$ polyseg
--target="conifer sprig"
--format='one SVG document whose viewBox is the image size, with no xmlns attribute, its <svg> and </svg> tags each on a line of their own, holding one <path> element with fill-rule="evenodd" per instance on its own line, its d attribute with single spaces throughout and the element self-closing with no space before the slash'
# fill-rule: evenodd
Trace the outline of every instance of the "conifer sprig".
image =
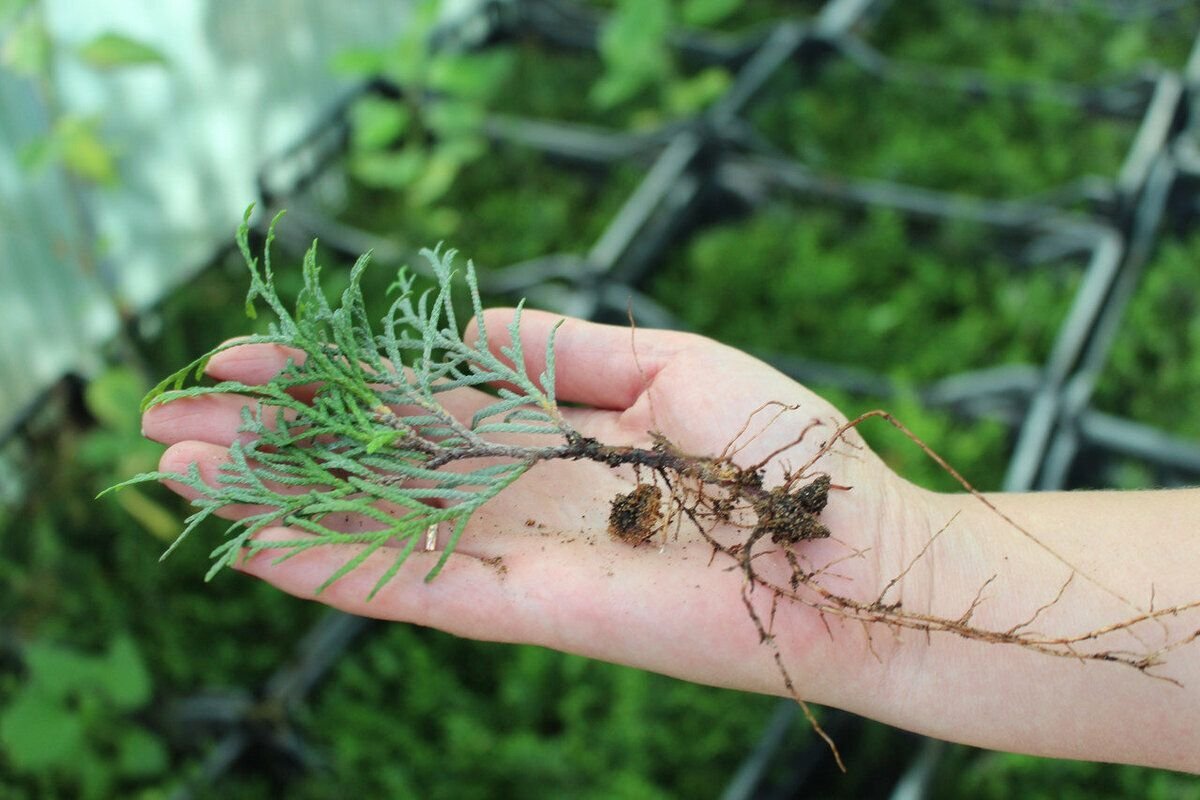
<svg viewBox="0 0 1200 800">
<path fill-rule="evenodd" d="M 450 536 L 427 580 L 439 573 L 474 512 L 540 460 L 562 456 L 581 438 L 559 414 L 554 393 L 554 336 L 547 342 L 545 372 L 535 379 L 526 373 L 520 341 L 520 305 L 508 327 L 511 344 L 500 347 L 500 358 L 490 350 L 474 268 L 469 260 L 464 273 L 479 331 L 475 344 L 467 344 L 460 334 L 451 296 L 455 250 L 422 250 L 436 278 L 436 288 L 415 294 L 412 275 L 403 269 L 389 291 L 396 294 L 377 332 L 367 315 L 361 282 L 370 254 L 358 259 L 337 307 L 330 304 L 320 286 L 315 241 L 303 260 L 303 286 L 291 312 L 278 297 L 269 253 L 279 215 L 270 223 L 261 264 L 249 251 L 250 208 L 236 237 L 251 276 L 245 311 L 253 318 L 260 302 L 275 316 L 268 332 L 221 345 L 164 380 L 146 395 L 142 407 L 210 394 L 237 393 L 257 401 L 243 409 L 239 440 L 233 443 L 213 485 L 206 482 L 194 463 L 186 473 L 146 472 L 112 488 L 148 481 L 172 480 L 194 490 L 196 509 L 164 558 L 220 508 L 239 503 L 263 509 L 230 523 L 224 540 L 213 552 L 209 578 L 241 557 L 264 549 L 283 550 L 281 561 L 317 545 L 348 544 L 364 546 L 322 585 L 322 590 L 387 545 L 395 549 L 394 562 L 372 590 L 372 595 L 388 582 L 434 526 L 449 525 Z M 302 353 L 262 386 L 229 381 L 195 386 L 213 355 L 243 344 L 277 344 Z M 457 388 L 499 386 L 493 401 L 465 422 L 444 409 L 437 396 Z M 291 541 L 259 543 L 254 534 L 280 524 L 311 534 Z M 542 437 L 546 444 L 505 444 L 502 440 L 510 434 Z M 297 387 L 317 387 L 310 402 L 292 396 Z M 350 532 L 332 525 L 349 517 L 363 522 Z"/>
</svg>

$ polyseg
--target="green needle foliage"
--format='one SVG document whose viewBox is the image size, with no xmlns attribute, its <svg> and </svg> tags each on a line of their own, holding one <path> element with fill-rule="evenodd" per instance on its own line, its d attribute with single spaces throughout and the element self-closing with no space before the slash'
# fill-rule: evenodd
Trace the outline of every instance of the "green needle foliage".
<svg viewBox="0 0 1200 800">
<path fill-rule="evenodd" d="M 228 526 L 225 540 L 213 550 L 208 579 L 243 556 L 267 549 L 283 551 L 280 561 L 313 547 L 334 544 L 361 546 L 356 554 L 322 584 L 322 590 L 386 546 L 395 551 L 394 561 L 372 590 L 372 596 L 390 580 L 434 526 L 449 525 L 450 536 L 427 580 L 438 574 L 474 512 L 541 459 L 554 457 L 579 436 L 562 419 L 555 400 L 553 334 L 547 343 L 545 372 L 536 379 L 526 374 L 519 333 L 521 306 L 508 327 L 511 343 L 491 352 L 473 265 L 469 261 L 464 274 L 479 327 L 476 344 L 463 342 L 451 299 L 454 251 L 424 250 L 437 282 L 436 288 L 415 295 L 412 276 L 403 268 L 390 291 L 396 294 L 377 332 L 367 317 L 361 282 L 370 254 L 356 261 L 338 307 L 332 306 L 320 288 L 315 242 L 303 261 L 303 287 L 291 312 L 276 293 L 269 252 L 279 215 L 270 224 L 261 265 L 248 248 L 250 208 L 236 238 L 251 275 L 245 310 L 253 318 L 259 301 L 276 317 L 268 332 L 222 344 L 159 383 L 144 399 L 143 408 L 185 398 L 234 392 L 257 401 L 243 408 L 240 432 L 213 484 L 206 481 L 195 463 L 185 473 L 145 472 L 106 491 L 141 482 L 171 480 L 194 490 L 196 510 L 164 558 L 205 520 L 227 505 L 242 504 L 255 510 Z M 260 386 L 231 381 L 192 386 L 215 354 L 244 344 L 276 344 L 298 351 L 281 372 Z M 467 421 L 456 419 L 439 401 L 439 394 L 466 387 L 487 387 L 502 384 L 494 400 Z M 258 542 L 254 534 L 282 524 L 299 532 L 295 540 Z M 498 434 L 544 435 L 546 446 L 501 444 L 491 438 Z M 316 386 L 312 400 L 297 398 L 297 389 Z"/>
</svg>

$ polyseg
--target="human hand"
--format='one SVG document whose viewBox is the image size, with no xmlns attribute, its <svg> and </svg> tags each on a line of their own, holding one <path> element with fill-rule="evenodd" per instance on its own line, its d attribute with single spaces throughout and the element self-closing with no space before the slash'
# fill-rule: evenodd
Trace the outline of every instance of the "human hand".
<svg viewBox="0 0 1200 800">
<path fill-rule="evenodd" d="M 830 475 L 835 485 L 820 519 L 833 535 L 794 545 L 795 563 L 766 539 L 755 543 L 753 588 L 737 547 L 749 539 L 747 528 L 711 521 L 707 538 L 685 522 L 635 546 L 608 535 L 611 501 L 635 486 L 633 471 L 584 460 L 541 462 L 476 512 L 440 575 L 423 580 L 441 553 L 417 551 L 372 600 L 368 595 L 394 558 L 381 550 L 318 595 L 317 588 L 354 555 L 352 546 L 313 547 L 276 564 L 270 549 L 242 561 L 239 568 L 299 597 L 318 600 L 348 612 L 430 626 L 472 638 L 536 644 L 714 685 L 788 695 L 779 664 L 784 665 L 798 695 L 943 738 L 992 748 L 1198 770 L 1196 714 L 1200 713 L 1200 662 L 1194 648 L 1173 652 L 1167 683 L 1122 665 L 1085 663 L 1085 647 L 1133 662 L 1160 643 L 1194 640 L 1196 538 L 1176 521 L 1194 517 L 1195 492 L 1142 493 L 1130 504 L 1118 492 L 996 496 L 984 504 L 969 495 L 936 495 L 913 487 L 889 471 L 851 429 L 809 469 Z M 563 415 L 580 433 L 609 445 L 651 445 L 656 431 L 686 454 L 711 457 L 729 453 L 744 468 L 764 461 L 768 488 L 821 452 L 845 419 L 828 403 L 773 369 L 743 353 L 691 334 L 612 327 L 568 319 L 557 334 L 557 393 Z M 146 435 L 169 445 L 161 470 L 179 473 L 195 462 L 211 483 L 237 436 L 246 397 L 206 394 L 152 407 L 143 418 Z M 212 377 L 254 385 L 270 380 L 295 353 L 272 345 L 247 345 L 218 353 L 207 366 Z M 554 315 L 526 311 L 521 327 L 528 374 L 539 375 Z M 813 609 L 821 590 L 874 609 L 881 617 L 848 620 Z M 492 398 L 470 388 L 438 394 L 450 412 L 465 420 Z M 511 312 L 496 310 L 486 317 L 493 350 L 502 347 Z M 1033 621 L 1045 642 L 1066 631 L 1056 659 L 1028 646 Z M 1157 592 L 1153 620 L 1128 599 L 1149 586 Z M 269 528 L 258 538 L 292 542 L 306 534 L 295 529 Z M 1036 519 L 1037 537 L 1016 527 L 1011 516 Z M 798 590 L 779 592 L 797 575 L 796 562 L 808 572 Z M 221 514 L 234 519 L 255 510 L 230 505 Z M 1121 649 L 1106 651 L 1096 643 L 1115 636 Z M 773 635 L 766 647 L 754 618 Z M 967 624 L 983 636 L 962 635 Z"/>
<path fill-rule="evenodd" d="M 746 574 L 727 559 L 713 561 L 713 548 L 686 523 L 637 546 L 614 540 L 607 531 L 611 501 L 634 485 L 633 473 L 590 462 L 552 461 L 540 464 L 476 512 L 442 573 L 428 584 L 423 578 L 440 554 L 417 552 L 373 600 L 366 597 L 394 556 L 381 551 L 317 596 L 316 588 L 353 555 L 346 547 L 317 547 L 275 565 L 269 550 L 240 564 L 240 568 L 298 596 L 315 599 L 351 613 L 428 625 L 473 638 L 533 643 L 647 669 L 698 682 L 784 694 L 783 678 L 741 600 Z M 651 445 L 650 430 L 660 433 L 682 452 L 711 457 L 738 447 L 734 460 L 745 467 L 777 453 L 767 468 L 767 485 L 782 480 L 784 467 L 805 465 L 844 419 L 832 406 L 770 367 L 738 351 L 690 334 L 611 327 L 569 319 L 556 334 L 557 392 L 564 416 L 580 433 L 610 445 Z M 900 569 L 908 531 L 927 533 L 925 495 L 897 477 L 859 443 L 835 447 L 814 467 L 849 489 L 834 489 L 821 519 L 833 532 L 831 539 L 804 543 L 803 556 L 813 568 L 843 560 L 823 579 L 842 594 L 873 600 L 887 577 Z M 770 627 L 798 690 L 809 699 L 847 704 L 846 691 L 862 696 L 846 679 L 869 655 L 859 635 L 829 637 L 822 617 L 800 604 L 778 604 Z M 165 472 L 183 472 L 194 461 L 211 482 L 237 435 L 245 397 L 209 394 L 150 408 L 143 424 L 147 435 L 170 446 L 160 465 Z M 212 377 L 252 384 L 265 382 L 296 354 L 271 345 L 249 345 L 217 354 L 207 366 Z M 559 317 L 525 311 L 521 328 L 528 375 L 542 373 L 546 338 Z M 756 545 L 755 571 L 787 583 L 788 563 L 766 540 Z M 493 399 L 477 390 L 460 389 L 438 395 L 463 420 Z M 505 344 L 509 312 L 497 310 L 487 316 L 494 351 Z M 747 530 L 716 524 L 708 533 L 727 545 L 746 540 Z M 771 618 L 772 593 L 749 592 L 762 621 Z M 296 540 L 302 532 L 277 528 L 260 533 L 261 539 Z M 245 515 L 248 509 L 228 507 L 224 516 Z M 813 422 L 818 423 L 798 444 L 788 447 Z"/>
</svg>

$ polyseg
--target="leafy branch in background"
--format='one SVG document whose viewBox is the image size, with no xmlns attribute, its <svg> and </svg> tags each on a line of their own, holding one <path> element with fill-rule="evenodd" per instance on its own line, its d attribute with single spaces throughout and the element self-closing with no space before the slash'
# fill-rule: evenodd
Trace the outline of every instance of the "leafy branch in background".
<svg viewBox="0 0 1200 800">
<path fill-rule="evenodd" d="M 741 3 L 729 0 L 686 0 L 680 3 L 669 0 L 620 0 L 601 26 L 598 48 L 605 70 L 592 87 L 588 98 L 601 109 L 610 109 L 627 102 L 646 92 L 653 92 L 657 100 L 643 116 L 650 125 L 659 124 L 662 111 L 670 118 L 683 117 L 698 112 L 726 91 L 732 80 L 730 73 L 724 67 L 710 66 L 687 76 L 670 40 L 671 35 L 681 24 L 691 27 L 708 27 L 721 22 L 738 10 Z"/>
<path fill-rule="evenodd" d="M 120 33 L 109 31 L 75 47 L 68 47 L 54 39 L 46 23 L 41 3 L 36 0 L 18 0 L 0 12 L 0 65 L 34 82 L 50 112 L 50 127 L 45 133 L 25 143 L 21 150 L 22 164 L 32 171 L 42 170 L 53 164 L 60 164 L 75 178 L 103 186 L 113 186 L 118 180 L 116 156 L 102 133 L 103 117 L 62 110 L 53 76 L 56 50 L 67 53 L 92 70 L 101 71 L 145 66 L 160 67 L 168 64 L 166 57 L 152 46 Z"/>
<path fill-rule="evenodd" d="M 23 648 L 22 659 L 28 676 L 0 713 L 0 743 L 6 760 L 19 775 L 37 782 L 44 796 L 113 797 L 117 785 L 159 778 L 167 771 L 169 756 L 164 743 L 133 717 L 151 701 L 154 689 L 150 675 L 132 637 L 120 633 L 108 643 L 106 654 L 95 655 L 35 640 Z M 58 796 L 51 786 L 67 791 Z"/>
<path fill-rule="evenodd" d="M 409 207 L 426 210 L 443 199 L 461 172 L 489 152 L 484 128 L 485 116 L 499 105 L 503 94 L 528 93 L 528 86 L 515 86 L 520 47 L 491 43 L 486 50 L 468 50 L 439 39 L 440 24 L 453 14 L 454 4 L 441 0 L 424 0 L 413 7 L 400 39 L 385 48 L 359 48 L 340 53 L 333 66 L 344 74 L 384 83 L 356 97 L 349 110 L 349 140 L 347 167 L 353 177 L 371 189 L 402 191 Z M 690 72 L 682 63 L 670 38 L 679 26 L 705 27 L 720 23 L 739 10 L 741 3 L 725 0 L 623 0 L 604 16 L 596 46 L 603 70 L 597 75 L 589 62 L 588 85 L 573 89 L 603 113 L 650 97 L 633 115 L 634 127 L 648 128 L 701 111 L 728 89 L 732 79 L 727 68 L 712 65 Z"/>
<path fill-rule="evenodd" d="M 443 5 L 439 0 L 426 0 L 410 9 L 411 17 L 400 39 L 385 50 L 357 49 L 340 54 L 334 65 L 345 74 L 385 79 L 395 94 L 371 93 L 360 96 L 350 108 L 350 135 L 348 168 L 355 177 L 370 187 L 404 191 L 411 206 L 422 207 L 436 203 L 453 183 L 460 170 L 488 152 L 481 126 L 487 107 L 511 66 L 511 54 L 502 50 L 468 53 L 435 46 L 433 36 Z"/>
</svg>

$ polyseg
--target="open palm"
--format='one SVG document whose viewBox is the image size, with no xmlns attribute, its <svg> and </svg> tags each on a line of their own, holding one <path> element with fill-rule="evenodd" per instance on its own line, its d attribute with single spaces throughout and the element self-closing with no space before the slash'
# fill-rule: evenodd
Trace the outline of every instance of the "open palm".
<svg viewBox="0 0 1200 800">
<path fill-rule="evenodd" d="M 686 525 L 674 527 L 637 546 L 613 540 L 607 532 L 611 501 L 634 485 L 633 472 L 584 461 L 543 461 L 476 512 L 441 574 L 429 583 L 422 580 L 440 553 L 418 551 L 372 600 L 367 596 L 395 557 L 381 550 L 317 596 L 316 589 L 354 554 L 351 545 L 314 548 L 278 564 L 268 550 L 239 566 L 288 592 L 358 614 L 427 625 L 473 638 L 534 643 L 710 684 L 777 693 L 784 692 L 781 676 L 740 598 L 746 575 L 727 558 L 713 560 L 713 548 Z M 733 459 L 745 467 L 778 453 L 767 467 L 767 481 L 781 480 L 785 469 L 806 464 L 844 418 L 831 405 L 760 361 L 701 337 L 671 332 L 626 329 L 569 319 L 557 332 L 557 390 L 564 416 L 580 433 L 610 445 L 648 445 L 655 430 L 684 452 L 708 457 L 737 450 Z M 897 565 L 903 542 L 880 534 L 905 529 L 896 518 L 897 499 L 908 490 L 865 446 L 836 446 L 817 466 L 851 490 L 836 490 L 823 517 L 835 537 L 805 544 L 803 556 L 815 568 L 841 561 L 825 578 L 842 594 L 867 598 L 879 591 L 882 564 Z M 251 400 L 234 394 L 182 399 L 148 410 L 143 425 L 148 436 L 171 446 L 163 457 L 163 471 L 182 472 L 193 462 L 212 481 L 239 432 L 241 409 Z M 862 660 L 862 647 L 846 647 L 846 637 L 830 637 L 818 615 L 801 605 L 786 602 L 777 608 L 771 630 L 803 694 L 818 699 L 836 695 L 839 673 Z M 273 345 L 248 345 L 219 353 L 207 367 L 213 377 L 255 385 L 270 380 L 295 354 Z M 528 375 L 542 373 L 546 339 L 558 316 L 526 311 L 521 328 Z M 471 388 L 439 394 L 447 409 L 463 420 L 495 399 Z M 755 560 L 755 570 L 785 580 L 788 567 L 778 552 Z M 713 528 L 711 535 L 730 544 L 746 538 L 747 531 L 727 525 Z M 505 331 L 511 311 L 488 311 L 488 331 Z M 295 541 L 303 532 L 273 527 L 258 538 Z M 771 616 L 771 592 L 751 593 L 764 621 Z M 235 518 L 251 510 L 228 506 L 221 514 Z M 489 344 L 498 352 L 506 337 L 495 334 Z M 812 430 L 792 447 L 801 430 L 816 422 Z"/>
</svg>

